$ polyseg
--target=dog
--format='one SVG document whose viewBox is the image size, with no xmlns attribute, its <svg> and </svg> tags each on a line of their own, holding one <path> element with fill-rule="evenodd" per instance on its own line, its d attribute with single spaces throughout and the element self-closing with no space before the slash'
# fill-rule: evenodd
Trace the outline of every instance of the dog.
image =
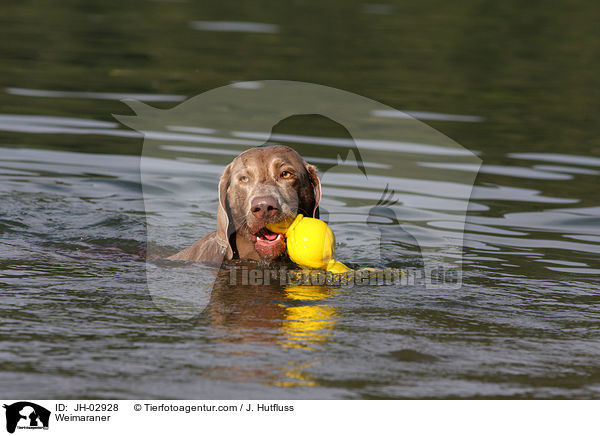
<svg viewBox="0 0 600 436">
<path fill-rule="evenodd" d="M 286 248 L 284 235 L 271 232 L 265 226 L 270 223 L 277 223 L 294 217 L 298 214 L 315 218 L 319 218 L 319 205 L 321 198 L 321 186 L 316 167 L 308 163 L 292 148 L 280 145 L 254 147 L 245 151 L 235 158 L 225 169 L 220 179 L 218 191 L 219 201 L 217 213 L 217 229 L 197 241 L 189 247 L 169 257 L 170 260 L 184 260 L 215 263 L 236 258 L 254 260 L 273 260 L 286 254 Z"/>
</svg>

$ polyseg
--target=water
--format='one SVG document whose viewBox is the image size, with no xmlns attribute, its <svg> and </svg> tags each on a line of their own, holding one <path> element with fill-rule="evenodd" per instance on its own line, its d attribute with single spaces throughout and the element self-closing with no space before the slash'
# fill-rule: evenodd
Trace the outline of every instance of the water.
<svg viewBox="0 0 600 436">
<path fill-rule="evenodd" d="M 590 48 L 599 43 L 593 30 L 594 5 L 527 11 L 517 4 L 491 7 L 472 0 L 453 11 L 439 3 L 439 15 L 417 5 L 367 4 L 358 2 L 296 3 L 286 8 L 256 6 L 237 10 L 219 3 L 137 1 L 109 8 L 99 2 L 65 3 L 61 8 L 14 4 L 3 11 L 1 32 L 0 149 L 0 298 L 0 387 L 6 398 L 597 398 L 600 394 L 599 338 L 600 208 L 595 190 L 600 175 L 600 150 L 597 144 L 597 60 Z M 189 320 L 174 318 L 155 306 L 148 290 L 143 256 L 147 235 L 140 174 L 141 135 L 121 125 L 110 115 L 131 113 L 118 99 L 132 97 L 166 109 L 208 89 L 238 81 L 272 78 L 315 82 L 354 92 L 409 112 L 477 154 L 483 162 L 471 197 L 464 244 L 463 285 L 459 290 L 393 286 L 325 287 L 216 287 L 205 312 Z M 186 161 L 158 157 L 150 169 L 152 184 L 143 193 L 159 198 L 185 180 L 197 201 L 170 200 L 184 224 L 157 248 L 169 254 L 214 228 L 217 175 L 236 152 L 218 140 L 223 133 L 188 129 L 182 124 L 170 133 L 208 136 L 203 143 L 167 143 L 185 149 Z M 405 222 L 452 234 L 458 227 L 450 212 L 460 209 L 461 201 L 434 190 L 436 174 L 469 174 L 473 167 L 439 155 L 435 146 L 423 161 L 425 178 L 403 177 L 379 162 L 365 162 L 367 170 L 401 180 L 403 189 L 395 188 L 395 198 L 414 212 Z M 344 237 L 369 215 L 368 201 L 379 198 L 383 186 L 366 186 L 356 171 L 337 166 L 324 184 L 324 204 L 353 212 L 337 229 L 340 257 L 361 266 L 364 240 Z M 294 146 L 322 169 L 331 168 L 348 134 L 340 125 L 317 117 L 297 117 L 279 126 L 272 138 Z M 240 128 L 235 138 L 250 145 L 266 138 Z M 201 267 L 164 265 L 159 260 L 150 265 L 170 272 Z M 408 251 L 396 266 L 408 265 L 415 257 Z M 235 85 L 252 92 L 251 81 Z M 364 142 L 376 151 L 382 142 Z M 158 213 L 149 222 L 162 222 Z M 382 120 L 394 115 L 376 113 Z"/>
</svg>

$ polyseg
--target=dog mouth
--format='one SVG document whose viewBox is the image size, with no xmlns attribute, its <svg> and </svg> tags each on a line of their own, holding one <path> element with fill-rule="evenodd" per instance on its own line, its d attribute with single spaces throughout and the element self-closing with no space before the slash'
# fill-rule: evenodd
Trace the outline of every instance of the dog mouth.
<svg viewBox="0 0 600 436">
<path fill-rule="evenodd" d="M 265 227 L 256 232 L 251 235 L 253 242 L 258 243 L 267 244 L 271 244 L 275 243 L 279 241 L 284 241 L 284 235 L 280 233 L 276 233 L 269 230 Z"/>
<path fill-rule="evenodd" d="M 285 251 L 286 247 L 285 236 L 280 233 L 276 233 L 268 230 L 265 226 L 258 231 L 252 234 L 251 233 L 251 238 L 254 243 L 255 250 L 262 256 L 260 257 L 272 258 L 280 256 Z"/>
</svg>

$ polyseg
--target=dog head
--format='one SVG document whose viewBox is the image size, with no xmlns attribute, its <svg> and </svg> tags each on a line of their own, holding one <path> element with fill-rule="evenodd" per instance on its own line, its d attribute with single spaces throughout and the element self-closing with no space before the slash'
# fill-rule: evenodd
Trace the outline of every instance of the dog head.
<svg viewBox="0 0 600 436">
<path fill-rule="evenodd" d="M 238 156 L 226 167 L 219 184 L 219 204 L 217 216 L 217 236 L 220 244 L 227 247 L 226 257 L 230 260 L 233 256 L 233 242 L 240 257 L 259 259 L 264 258 L 276 258 L 285 252 L 284 237 L 265 229 L 266 224 L 279 222 L 294 217 L 299 213 L 311 217 L 318 217 L 318 207 L 321 197 L 321 185 L 314 166 L 309 164 L 293 149 L 279 145 L 250 148 Z"/>
</svg>

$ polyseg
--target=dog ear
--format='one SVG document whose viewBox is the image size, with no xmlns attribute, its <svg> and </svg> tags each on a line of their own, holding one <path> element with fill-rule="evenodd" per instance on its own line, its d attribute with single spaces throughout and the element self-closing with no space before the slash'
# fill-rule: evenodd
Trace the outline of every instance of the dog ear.
<svg viewBox="0 0 600 436">
<path fill-rule="evenodd" d="M 312 212 L 312 218 L 319 218 L 319 206 L 321 199 L 321 183 L 319 178 L 317 174 L 317 168 L 313 165 L 309 164 L 305 162 L 305 167 L 312 185 L 314 194 L 314 206 Z"/>
<path fill-rule="evenodd" d="M 225 169 L 220 179 L 218 190 L 219 202 L 217 213 L 217 229 L 216 233 L 217 237 L 217 243 L 226 249 L 225 254 L 225 258 L 230 261 L 233 257 L 233 251 L 229 239 L 230 234 L 229 230 L 230 224 L 232 221 L 230 216 L 229 205 L 227 199 L 227 190 L 230 184 L 231 168 L 231 163 Z"/>
</svg>

